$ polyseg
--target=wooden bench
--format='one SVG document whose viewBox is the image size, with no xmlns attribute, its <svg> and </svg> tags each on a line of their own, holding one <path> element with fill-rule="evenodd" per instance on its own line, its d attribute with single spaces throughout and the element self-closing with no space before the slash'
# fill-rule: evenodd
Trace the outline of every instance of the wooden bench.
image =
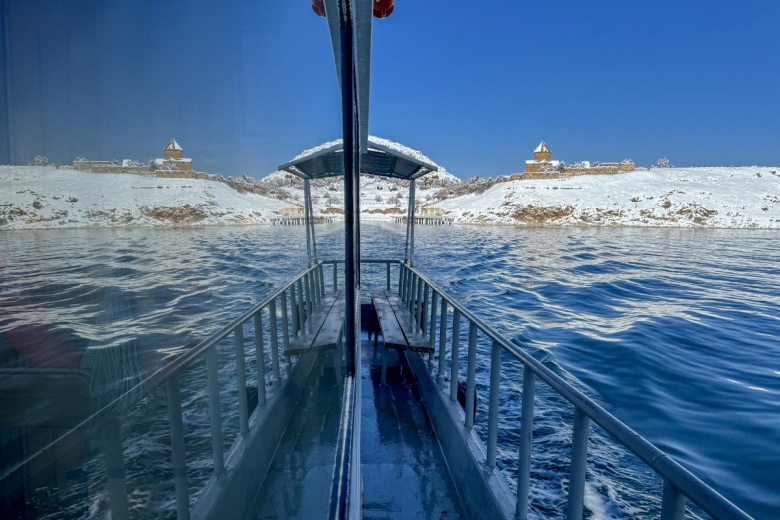
<svg viewBox="0 0 780 520">
<path fill-rule="evenodd" d="M 385 384 L 387 363 L 388 348 L 426 353 L 433 353 L 434 349 L 429 340 L 424 334 L 413 316 L 404 303 L 400 295 L 394 291 L 382 290 L 373 290 L 372 295 L 372 303 L 375 310 L 376 320 L 375 324 L 374 337 L 375 347 L 378 342 L 378 334 L 381 329 L 384 342 L 384 350 L 382 366 L 382 383 Z"/>
<path fill-rule="evenodd" d="M 336 349 L 333 355 L 337 379 L 341 380 L 341 342 L 343 334 L 345 311 L 345 298 L 342 290 L 325 294 L 319 305 L 312 310 L 312 314 L 304 321 L 303 325 L 284 351 L 286 356 L 301 354 L 312 351 L 319 351 L 329 349 Z"/>
</svg>

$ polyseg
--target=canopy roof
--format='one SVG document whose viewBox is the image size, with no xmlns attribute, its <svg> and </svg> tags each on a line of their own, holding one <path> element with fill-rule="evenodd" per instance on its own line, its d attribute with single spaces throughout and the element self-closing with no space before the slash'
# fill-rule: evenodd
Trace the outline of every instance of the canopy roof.
<svg viewBox="0 0 780 520">
<path fill-rule="evenodd" d="M 368 149 L 361 156 L 361 173 L 371 174 L 408 180 L 415 179 L 438 169 L 435 165 L 425 162 L 375 141 L 372 137 L 367 137 Z M 343 156 L 343 143 L 341 142 L 329 147 L 299 158 L 280 166 L 279 170 L 288 172 L 305 179 L 314 179 L 344 175 Z"/>
</svg>

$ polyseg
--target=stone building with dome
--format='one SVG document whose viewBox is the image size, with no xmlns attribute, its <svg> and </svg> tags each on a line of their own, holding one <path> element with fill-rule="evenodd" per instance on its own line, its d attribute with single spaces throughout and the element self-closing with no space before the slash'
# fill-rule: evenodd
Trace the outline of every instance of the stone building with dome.
<svg viewBox="0 0 780 520">
<path fill-rule="evenodd" d="M 176 141 L 173 137 L 163 151 L 164 153 L 164 158 L 155 160 L 156 165 L 161 169 L 166 163 L 173 166 L 180 171 L 192 171 L 192 159 L 183 157 L 183 149 Z"/>
<path fill-rule="evenodd" d="M 173 137 L 163 150 L 164 157 L 152 160 L 148 165 L 131 160 L 115 161 L 92 161 L 82 158 L 77 158 L 73 163 L 73 169 L 94 173 L 120 173 L 153 174 L 157 177 L 170 178 L 183 178 L 210 179 L 209 175 L 205 173 L 192 171 L 192 159 L 184 157 L 183 149 Z"/>
<path fill-rule="evenodd" d="M 533 153 L 533 159 L 525 161 L 525 173 L 535 173 L 541 171 L 555 171 L 560 165 L 560 161 L 552 160 L 552 153 L 543 139 Z"/>
<path fill-rule="evenodd" d="M 635 165 L 629 158 L 619 163 L 604 163 L 583 161 L 568 167 L 560 161 L 552 159 L 552 152 L 543 139 L 533 152 L 533 160 L 525 160 L 525 169 L 522 175 L 511 176 L 513 178 L 529 180 L 538 179 L 556 179 L 579 175 L 592 175 L 617 174 L 635 171 Z"/>
</svg>

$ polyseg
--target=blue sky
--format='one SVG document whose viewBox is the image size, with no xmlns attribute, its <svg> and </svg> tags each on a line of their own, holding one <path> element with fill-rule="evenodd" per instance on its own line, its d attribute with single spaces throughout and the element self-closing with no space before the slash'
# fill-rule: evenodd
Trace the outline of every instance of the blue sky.
<svg viewBox="0 0 780 520">
<path fill-rule="evenodd" d="M 484 1 L 398 0 L 392 17 L 374 22 L 370 132 L 418 149 L 460 177 L 518 172 L 543 137 L 557 158 L 569 163 L 582 160 L 617 161 L 628 158 L 644 166 L 665 155 L 676 165 L 780 165 L 780 1 L 737 1 Z M 263 176 L 304 149 L 341 136 L 339 97 L 326 23 L 311 11 L 308 0 L 252 1 L 172 0 L 168 2 L 118 0 L 6 0 L 5 31 L 11 44 L 4 63 L 10 87 L 0 119 L 8 119 L 10 162 L 24 162 L 40 152 L 61 163 L 80 155 L 93 159 L 132 158 L 144 160 L 161 155 L 161 149 L 173 134 L 201 171 Z"/>
</svg>

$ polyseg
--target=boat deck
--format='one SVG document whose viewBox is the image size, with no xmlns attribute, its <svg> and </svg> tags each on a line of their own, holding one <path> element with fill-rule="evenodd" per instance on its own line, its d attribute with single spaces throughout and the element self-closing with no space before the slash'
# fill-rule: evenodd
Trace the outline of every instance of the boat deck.
<svg viewBox="0 0 780 520">
<path fill-rule="evenodd" d="M 364 339 L 361 346 L 361 389 L 362 393 L 361 442 L 361 458 L 363 473 L 363 518 L 371 519 L 412 518 L 465 518 L 447 466 L 428 416 L 416 381 L 397 350 L 389 349 L 386 386 L 381 384 L 382 357 L 381 343 L 375 356 L 372 343 Z"/>
<path fill-rule="evenodd" d="M 375 355 L 372 343 L 363 333 L 361 363 L 362 416 L 361 421 L 361 458 L 363 473 L 363 517 L 372 519 L 465 517 L 448 469 L 426 411 L 416 382 L 396 350 L 391 350 L 388 360 L 387 385 L 381 385 L 382 346 Z M 342 391 L 336 380 L 332 364 L 325 362 L 312 373 L 278 447 L 271 466 L 249 516 L 258 519 L 283 518 L 327 519 L 339 423 Z"/>
</svg>

